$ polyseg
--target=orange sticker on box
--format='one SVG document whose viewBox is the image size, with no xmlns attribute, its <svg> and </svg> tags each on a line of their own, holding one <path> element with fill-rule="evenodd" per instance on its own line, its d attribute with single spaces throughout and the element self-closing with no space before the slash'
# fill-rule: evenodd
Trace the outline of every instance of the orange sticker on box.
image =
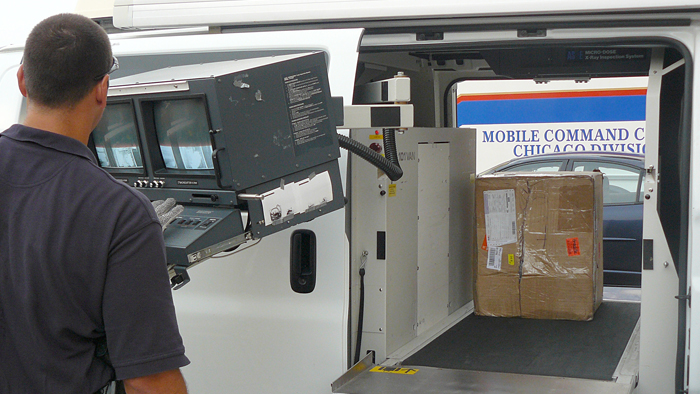
<svg viewBox="0 0 700 394">
<path fill-rule="evenodd" d="M 580 248 L 579 239 L 580 238 L 576 237 L 574 238 L 570 238 L 566 239 L 567 249 L 569 257 L 570 256 L 578 256 L 582 253 L 580 253 Z"/>
<path fill-rule="evenodd" d="M 487 251 L 488 251 L 487 236 L 485 235 L 481 248 L 482 250 Z"/>
</svg>

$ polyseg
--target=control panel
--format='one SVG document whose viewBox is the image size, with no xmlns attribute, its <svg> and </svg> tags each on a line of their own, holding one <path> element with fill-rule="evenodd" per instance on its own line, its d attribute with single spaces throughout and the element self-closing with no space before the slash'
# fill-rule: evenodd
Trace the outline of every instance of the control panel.
<svg viewBox="0 0 700 394">
<path fill-rule="evenodd" d="M 182 286 L 189 280 L 186 273 L 186 269 L 219 253 L 236 248 L 247 240 L 240 210 L 236 209 L 198 206 L 185 206 L 181 215 L 168 225 L 163 234 L 165 242 L 167 259 L 171 276 L 172 283 L 176 288 Z"/>
</svg>

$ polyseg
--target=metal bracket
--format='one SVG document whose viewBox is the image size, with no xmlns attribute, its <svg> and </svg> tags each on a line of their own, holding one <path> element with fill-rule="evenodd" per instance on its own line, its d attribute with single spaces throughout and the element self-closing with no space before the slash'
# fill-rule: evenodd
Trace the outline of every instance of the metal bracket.
<svg viewBox="0 0 700 394">
<path fill-rule="evenodd" d="M 679 300 L 687 301 L 688 303 L 688 307 L 691 307 L 691 295 L 689 294 L 687 294 L 682 296 L 680 295 L 673 297 Z"/>
<path fill-rule="evenodd" d="M 187 272 L 187 267 L 177 265 L 172 267 L 173 272 L 174 271 L 175 275 L 170 279 L 171 283 L 171 289 L 176 290 L 190 282 L 190 278 Z"/>
</svg>

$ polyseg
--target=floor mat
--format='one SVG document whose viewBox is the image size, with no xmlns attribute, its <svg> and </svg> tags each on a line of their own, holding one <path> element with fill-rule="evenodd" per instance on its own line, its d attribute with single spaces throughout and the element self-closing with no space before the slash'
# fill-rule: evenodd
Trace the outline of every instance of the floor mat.
<svg viewBox="0 0 700 394">
<path fill-rule="evenodd" d="M 620 358 L 636 325 L 640 312 L 640 303 L 603 302 L 591 322 L 543 320 L 515 318 L 499 318 L 470 315 L 415 354 L 404 361 L 403 365 L 528 374 L 604 380 L 611 380 Z"/>
</svg>

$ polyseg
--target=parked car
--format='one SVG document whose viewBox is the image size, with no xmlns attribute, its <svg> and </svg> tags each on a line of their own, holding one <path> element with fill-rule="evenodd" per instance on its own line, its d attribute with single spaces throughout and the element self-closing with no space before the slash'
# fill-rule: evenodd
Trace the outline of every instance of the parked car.
<svg viewBox="0 0 700 394">
<path fill-rule="evenodd" d="M 500 172 L 518 172 L 587 171 L 598 170 L 604 174 L 603 244 L 604 282 L 605 286 L 618 286 L 641 287 L 641 277 L 643 214 L 643 195 L 642 190 L 644 170 L 644 155 L 596 152 L 560 153 L 526 157 L 514 159 L 487 170 L 484 174 Z"/>
</svg>

